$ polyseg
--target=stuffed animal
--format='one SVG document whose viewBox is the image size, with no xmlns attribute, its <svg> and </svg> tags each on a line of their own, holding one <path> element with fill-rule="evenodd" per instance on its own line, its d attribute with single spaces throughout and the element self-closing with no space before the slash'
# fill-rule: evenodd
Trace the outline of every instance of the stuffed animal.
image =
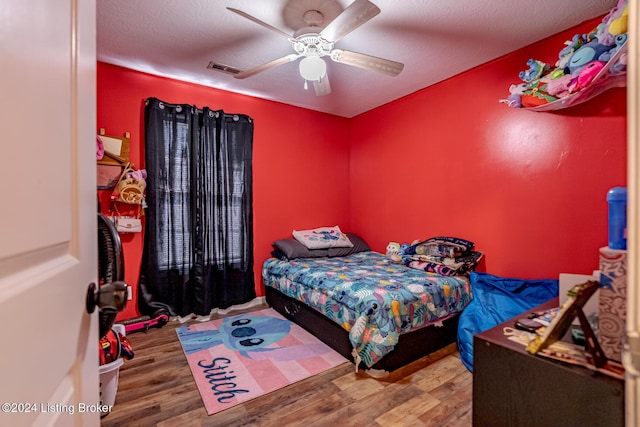
<svg viewBox="0 0 640 427">
<path fill-rule="evenodd" d="M 559 53 L 559 59 L 555 64 L 557 68 L 562 68 L 562 69 L 566 67 L 573 53 L 584 44 L 587 43 L 586 35 L 582 34 L 575 34 L 571 41 L 566 41 L 565 43 L 566 47 L 562 49 Z"/>
<path fill-rule="evenodd" d="M 407 251 L 407 250 L 414 244 L 410 245 L 408 243 L 404 243 L 400 245 L 400 249 L 399 254 L 401 257 L 405 255 Z M 419 240 L 414 240 L 414 242 L 419 242 Z"/>
<path fill-rule="evenodd" d="M 565 74 L 570 74 L 575 77 L 579 74 L 581 69 L 587 64 L 593 61 L 598 60 L 601 55 L 611 49 L 611 47 L 603 45 L 597 39 L 589 42 L 583 45 L 573 53 L 569 61 Z"/>
<path fill-rule="evenodd" d="M 547 91 L 547 83 L 540 80 L 537 83 L 525 91 L 525 92 L 522 96 L 522 105 L 527 108 L 531 108 L 546 104 L 557 100 L 557 98 L 551 95 Z"/>
<path fill-rule="evenodd" d="M 387 256 L 398 255 L 400 250 L 400 244 L 396 242 L 389 242 L 386 248 L 386 254 Z"/>
<path fill-rule="evenodd" d="M 627 40 L 628 35 L 626 34 L 620 34 L 615 37 L 615 47 L 600 55 L 601 56 L 597 59 L 605 62 L 609 62 L 610 60 L 615 54 L 624 44 Z"/>
<path fill-rule="evenodd" d="M 623 52 L 609 68 L 609 72 L 612 74 L 617 74 L 626 71 L 627 63 L 627 53 Z M 622 46 L 627 40 L 627 34 L 621 34 L 616 37 L 616 47 L 609 52 L 612 56 L 616 54 Z"/>
<path fill-rule="evenodd" d="M 400 254 L 400 244 L 396 242 L 389 242 L 386 248 L 386 256 L 395 262 L 401 262 L 402 260 Z"/>
<path fill-rule="evenodd" d="M 564 70 L 565 69 L 560 68 L 556 68 L 547 75 L 548 80 L 557 79 L 558 79 L 564 76 L 565 75 Z"/>
<path fill-rule="evenodd" d="M 569 74 L 565 74 L 561 76 L 561 77 L 549 80 L 547 84 L 547 93 L 555 97 L 562 98 L 568 96 L 571 92 L 572 81 L 575 79 Z"/>
<path fill-rule="evenodd" d="M 628 0 L 618 0 L 618 2 L 615 7 L 614 7 L 603 17 L 602 22 L 607 23 L 607 24 L 613 21 L 618 18 L 622 15 L 623 11 L 627 6 Z"/>
<path fill-rule="evenodd" d="M 526 83 L 532 83 L 538 80 L 549 70 L 549 65 L 541 61 L 533 59 L 529 59 L 527 62 L 528 69 L 520 72 L 519 75 L 520 79 Z"/>
<path fill-rule="evenodd" d="M 627 0 L 619 0 L 617 5 L 604 17 L 601 24 L 597 26 L 596 37 L 600 42 L 600 43 L 609 46 L 613 46 L 615 36 L 626 33 L 628 29 L 628 13 Z"/>
<path fill-rule="evenodd" d="M 605 66 L 605 63 L 601 61 L 592 61 L 584 66 L 577 77 L 576 81 L 574 85 L 571 89 L 571 92 L 576 92 L 585 88 Z"/>
<path fill-rule="evenodd" d="M 509 90 L 510 94 L 507 99 L 502 99 L 498 101 L 504 103 L 511 107 L 518 108 L 522 107 L 522 100 L 521 102 L 522 95 L 528 88 L 528 84 L 524 83 L 519 84 L 511 84 Z"/>
<path fill-rule="evenodd" d="M 622 12 L 620 17 L 611 21 L 608 28 L 609 33 L 614 36 L 622 34 L 627 33 L 628 29 L 628 6 L 625 6 Z"/>
<path fill-rule="evenodd" d="M 126 178 L 132 178 L 143 182 L 146 180 L 147 174 L 146 169 L 142 169 L 138 170 L 129 172 L 126 174 Z"/>
</svg>

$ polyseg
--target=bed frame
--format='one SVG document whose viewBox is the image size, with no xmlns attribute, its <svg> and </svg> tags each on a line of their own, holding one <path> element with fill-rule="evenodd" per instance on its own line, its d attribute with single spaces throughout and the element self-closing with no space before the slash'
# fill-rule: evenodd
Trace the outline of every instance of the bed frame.
<svg viewBox="0 0 640 427">
<path fill-rule="evenodd" d="M 265 293 L 267 304 L 286 318 L 301 326 L 353 363 L 352 348 L 348 332 L 334 322 L 317 311 L 269 286 L 265 286 Z M 443 321 L 443 327 L 426 327 L 401 335 L 399 341 L 394 350 L 386 355 L 369 369 L 362 362 L 359 367 L 364 370 L 372 369 L 390 372 L 446 346 L 456 341 L 459 314 Z"/>
</svg>

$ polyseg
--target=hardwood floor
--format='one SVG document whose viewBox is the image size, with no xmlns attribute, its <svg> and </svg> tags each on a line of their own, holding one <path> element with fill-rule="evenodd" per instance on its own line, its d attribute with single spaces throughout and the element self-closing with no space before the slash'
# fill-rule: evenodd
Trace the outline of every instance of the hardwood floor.
<svg viewBox="0 0 640 427">
<path fill-rule="evenodd" d="M 119 426 L 279 426 L 406 426 L 471 427 L 471 406 L 472 376 L 462 364 L 454 344 L 402 368 L 380 379 L 373 378 L 362 371 L 356 374 L 352 363 L 346 363 L 323 373 L 211 416 L 207 415 L 174 329 L 181 325 L 172 321 L 162 328 L 128 334 L 136 356 L 121 367 L 115 405 L 111 413 L 102 419 L 102 427 Z"/>
</svg>

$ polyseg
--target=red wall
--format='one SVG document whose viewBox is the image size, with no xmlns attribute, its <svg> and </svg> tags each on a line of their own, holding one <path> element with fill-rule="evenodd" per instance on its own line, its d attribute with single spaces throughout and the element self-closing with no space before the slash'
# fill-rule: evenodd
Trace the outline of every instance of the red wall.
<svg viewBox="0 0 640 427">
<path fill-rule="evenodd" d="M 563 43 L 576 33 L 588 32 L 598 24 L 596 20 L 548 39 L 354 118 L 351 123 L 350 182 L 350 222 L 352 230 L 365 236 L 374 249 L 383 251 L 389 241 L 407 242 L 439 235 L 455 236 L 475 241 L 477 249 L 485 253 L 485 271 L 496 275 L 527 278 L 557 278 L 560 272 L 589 273 L 598 268 L 598 248 L 607 245 L 607 214 L 606 193 L 610 187 L 626 184 L 626 95 L 624 89 L 615 89 L 581 106 L 553 113 L 543 113 L 508 107 L 497 100 L 507 97 L 509 85 L 518 82 L 518 72 L 526 68 L 526 60 L 532 57 L 554 64 Z"/>
<path fill-rule="evenodd" d="M 258 296 L 264 294 L 260 277 L 262 263 L 269 255 L 272 240 L 290 236 L 291 229 L 334 225 L 361 234 L 375 250 L 383 251 L 389 241 L 408 242 L 437 235 L 448 235 L 471 239 L 486 256 L 483 269 L 496 275 L 527 278 L 557 277 L 560 272 L 589 273 L 598 267 L 598 248 L 607 244 L 606 192 L 610 187 L 626 184 L 626 97 L 624 89 L 613 90 L 586 104 L 555 113 L 541 113 L 507 107 L 497 101 L 507 96 L 509 84 L 518 83 L 517 76 L 531 56 L 553 64 L 565 40 L 594 28 L 598 21 L 594 20 L 423 90 L 349 120 L 312 111 L 98 63 L 98 126 L 113 136 L 131 132 L 131 160 L 143 168 L 143 100 L 152 96 L 171 103 L 186 103 L 250 115 L 255 120 L 254 149 L 254 204 L 255 272 Z M 126 281 L 136 290 L 142 249 L 141 234 L 122 235 L 126 261 Z M 124 319 L 138 316 L 135 298 L 119 317 Z M 108 209 L 108 194 L 102 192 L 103 212 Z"/>
<path fill-rule="evenodd" d="M 348 228 L 348 201 L 349 157 L 347 139 L 348 123 L 347 119 L 197 85 L 142 73 L 98 62 L 97 75 L 97 128 L 104 128 L 107 134 L 119 136 L 131 132 L 131 159 L 137 167 L 144 167 L 143 134 L 143 103 L 146 98 L 155 97 L 170 103 L 184 103 L 248 115 L 254 119 L 254 146 L 253 157 L 255 274 L 258 295 L 264 295 L 261 274 L 262 263 L 269 255 L 273 240 L 291 236 L 293 228 L 308 228 L 323 225 L 340 225 L 343 229 Z M 127 234 L 122 236 L 125 259 L 125 279 L 136 292 L 140 268 L 142 245 L 142 234 Z M 125 319 L 138 316 L 136 294 L 118 318 Z M 109 193 L 101 190 L 102 211 L 107 212 L 109 205 Z"/>
</svg>

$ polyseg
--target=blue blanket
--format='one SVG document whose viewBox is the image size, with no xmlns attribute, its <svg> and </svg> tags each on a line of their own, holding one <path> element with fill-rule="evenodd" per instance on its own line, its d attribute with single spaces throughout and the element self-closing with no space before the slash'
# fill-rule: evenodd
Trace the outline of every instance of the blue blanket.
<svg viewBox="0 0 640 427">
<path fill-rule="evenodd" d="M 487 330 L 543 303 L 558 296 L 559 290 L 559 280 L 544 279 L 538 280 L 527 280 L 501 277 L 479 272 L 470 272 L 470 279 L 474 299 L 461 314 L 458 327 L 458 347 L 463 364 L 472 372 L 473 368 L 473 335 Z"/>
<path fill-rule="evenodd" d="M 395 263 L 380 253 L 365 251 L 344 257 L 322 258 L 301 258 L 289 260 L 267 259 L 264 264 L 262 273 L 265 284 L 315 309 L 347 330 L 353 347 L 356 361 L 361 361 L 370 367 L 393 349 L 403 333 L 439 322 L 462 311 L 472 299 L 468 277 L 448 277 L 430 274 Z"/>
</svg>

